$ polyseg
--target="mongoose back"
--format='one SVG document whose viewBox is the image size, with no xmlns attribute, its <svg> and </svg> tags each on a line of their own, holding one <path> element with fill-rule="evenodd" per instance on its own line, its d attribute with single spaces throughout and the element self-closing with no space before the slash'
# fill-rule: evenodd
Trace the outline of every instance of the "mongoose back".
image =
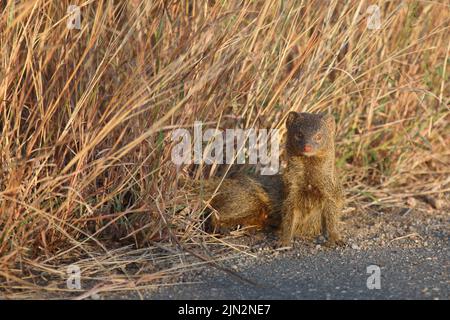
<svg viewBox="0 0 450 320">
<path fill-rule="evenodd" d="M 197 187 L 197 194 L 203 193 L 204 199 L 207 200 L 212 197 L 210 204 L 216 211 L 211 216 L 211 224 L 214 229 L 221 232 L 239 226 L 258 230 L 276 228 L 280 225 L 280 215 L 274 212 L 280 212 L 282 203 L 282 195 L 283 183 L 280 175 L 270 176 L 250 176 L 243 175 L 232 178 L 223 179 L 219 178 L 212 178 L 196 183 Z"/>
</svg>

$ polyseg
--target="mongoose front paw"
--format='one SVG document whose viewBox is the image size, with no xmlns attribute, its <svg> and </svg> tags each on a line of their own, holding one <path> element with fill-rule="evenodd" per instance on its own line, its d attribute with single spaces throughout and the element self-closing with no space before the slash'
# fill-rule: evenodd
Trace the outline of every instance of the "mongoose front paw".
<svg viewBox="0 0 450 320">
<path fill-rule="evenodd" d="M 292 241 L 289 239 L 281 239 L 278 243 L 278 248 L 283 248 L 292 247 Z"/>
<path fill-rule="evenodd" d="M 341 236 L 334 235 L 333 236 L 329 236 L 328 239 L 327 244 L 333 246 L 346 246 L 346 242 L 339 237 Z"/>
</svg>

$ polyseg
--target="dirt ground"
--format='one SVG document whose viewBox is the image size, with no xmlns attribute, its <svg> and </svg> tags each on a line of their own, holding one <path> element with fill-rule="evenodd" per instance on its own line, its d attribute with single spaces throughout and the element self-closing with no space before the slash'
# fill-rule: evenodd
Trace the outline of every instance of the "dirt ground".
<svg viewBox="0 0 450 320">
<path fill-rule="evenodd" d="M 142 299 L 450 299 L 449 255 L 450 251 L 449 240 L 450 212 L 448 203 L 438 209 L 425 202 L 408 200 L 410 207 L 357 210 L 347 209 L 341 220 L 341 227 L 346 245 L 343 247 L 331 248 L 317 242 L 297 240 L 291 249 L 276 249 L 276 236 L 259 233 L 236 237 L 232 236 L 227 240 L 242 251 L 237 254 L 230 254 L 230 258 L 219 263 L 227 272 L 206 266 L 184 273 L 173 282 L 169 282 L 155 290 L 117 295 L 104 295 L 103 298 Z M 367 290 L 366 281 L 369 276 L 366 269 L 368 265 L 376 265 L 381 268 L 382 290 Z"/>
</svg>

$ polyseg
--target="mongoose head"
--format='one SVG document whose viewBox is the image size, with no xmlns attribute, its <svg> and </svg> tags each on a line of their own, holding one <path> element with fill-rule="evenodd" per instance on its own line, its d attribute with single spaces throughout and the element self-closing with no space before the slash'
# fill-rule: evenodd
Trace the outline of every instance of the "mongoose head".
<svg viewBox="0 0 450 320">
<path fill-rule="evenodd" d="M 286 122 L 287 132 L 287 151 L 290 156 L 320 157 L 328 154 L 330 150 L 334 150 L 334 144 L 335 122 L 333 116 L 322 114 L 305 113 L 289 112 Z"/>
</svg>

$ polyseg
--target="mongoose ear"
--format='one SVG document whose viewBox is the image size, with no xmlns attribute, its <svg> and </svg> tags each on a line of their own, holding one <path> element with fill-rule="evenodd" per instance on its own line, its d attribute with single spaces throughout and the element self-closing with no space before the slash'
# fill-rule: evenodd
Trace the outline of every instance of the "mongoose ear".
<svg viewBox="0 0 450 320">
<path fill-rule="evenodd" d="M 286 126 L 289 127 L 290 127 L 299 116 L 299 113 L 292 111 L 288 114 L 286 121 Z"/>
<path fill-rule="evenodd" d="M 333 116 L 331 115 L 324 115 L 323 118 L 323 120 L 326 126 L 331 132 L 335 132 L 336 125 L 335 124 L 335 120 Z"/>
</svg>

